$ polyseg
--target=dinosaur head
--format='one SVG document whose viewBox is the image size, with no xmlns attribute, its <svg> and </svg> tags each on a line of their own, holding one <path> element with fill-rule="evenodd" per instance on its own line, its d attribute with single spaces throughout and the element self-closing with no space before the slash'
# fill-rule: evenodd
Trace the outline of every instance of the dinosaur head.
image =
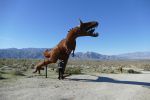
<svg viewBox="0 0 150 100">
<path fill-rule="evenodd" d="M 79 29 L 77 33 L 77 37 L 82 36 L 88 36 L 97 37 L 98 35 L 97 31 L 96 33 L 94 32 L 96 27 L 98 26 L 98 22 L 94 21 L 88 22 L 83 23 L 80 19 L 80 22 Z"/>
</svg>

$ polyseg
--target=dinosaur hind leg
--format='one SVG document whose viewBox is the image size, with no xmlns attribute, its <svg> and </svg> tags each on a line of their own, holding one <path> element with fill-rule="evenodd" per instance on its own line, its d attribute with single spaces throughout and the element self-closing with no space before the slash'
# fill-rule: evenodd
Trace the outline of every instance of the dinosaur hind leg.
<svg viewBox="0 0 150 100">
<path fill-rule="evenodd" d="M 64 73 L 65 75 L 65 70 L 68 60 L 69 56 L 67 56 L 64 60 L 64 65 L 62 67 L 61 74 L 62 72 L 61 79 L 64 79 L 65 78 Z"/>
</svg>

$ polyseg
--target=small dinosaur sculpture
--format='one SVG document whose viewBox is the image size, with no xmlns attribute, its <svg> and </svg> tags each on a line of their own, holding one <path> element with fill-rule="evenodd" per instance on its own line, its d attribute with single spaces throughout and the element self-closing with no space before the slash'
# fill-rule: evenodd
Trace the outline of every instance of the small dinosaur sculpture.
<svg viewBox="0 0 150 100">
<path fill-rule="evenodd" d="M 98 22 L 94 21 L 88 22 L 83 23 L 80 19 L 80 25 L 74 28 L 70 29 L 70 31 L 68 31 L 68 33 L 65 39 L 61 40 L 58 45 L 50 50 L 46 50 L 44 53 L 44 55 L 46 58 L 44 61 L 40 62 L 36 65 L 36 70 L 32 73 L 36 73 L 38 71 L 40 75 L 40 70 L 42 70 L 43 69 L 45 65 L 47 65 L 51 63 L 56 63 L 58 59 L 61 60 L 65 61 L 64 62 L 63 75 L 66 67 L 67 61 L 68 63 L 69 56 L 73 50 L 73 54 L 72 54 L 74 57 L 74 53 L 76 46 L 76 40 L 78 37 L 87 36 L 96 37 L 100 34 L 96 33 L 94 33 L 95 29 L 98 25 Z"/>
</svg>

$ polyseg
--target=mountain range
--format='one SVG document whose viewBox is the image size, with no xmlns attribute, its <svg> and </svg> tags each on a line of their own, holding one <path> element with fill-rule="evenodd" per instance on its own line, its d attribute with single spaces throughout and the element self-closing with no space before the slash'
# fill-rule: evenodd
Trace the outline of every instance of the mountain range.
<svg viewBox="0 0 150 100">
<path fill-rule="evenodd" d="M 116 60 L 131 59 L 150 59 L 150 52 L 138 52 L 128 53 L 116 55 L 105 55 L 94 52 L 84 52 L 86 53 L 80 52 L 76 52 L 75 55 L 75 57 L 72 57 L 70 54 L 70 59 L 76 59 L 81 60 L 79 59 L 86 60 Z M 10 48 L 6 49 L 0 49 L 0 58 L 21 58 L 36 59 L 42 59 L 44 58 L 43 54 L 43 50 L 44 51 L 48 48 L 25 48 L 21 49 L 13 48 Z"/>
</svg>

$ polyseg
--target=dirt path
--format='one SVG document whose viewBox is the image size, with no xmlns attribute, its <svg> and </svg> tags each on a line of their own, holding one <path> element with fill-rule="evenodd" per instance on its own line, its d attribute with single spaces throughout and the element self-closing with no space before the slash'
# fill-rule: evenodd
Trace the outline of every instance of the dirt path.
<svg viewBox="0 0 150 100">
<path fill-rule="evenodd" d="M 0 85 L 0 100 L 150 100 L 150 74 L 101 74 L 100 76 L 98 75 L 73 75 L 64 80 L 58 81 L 60 80 L 49 78 L 45 79 L 44 77 L 38 77 L 24 78 L 13 80 L 12 82 L 7 80 L 1 80 Z"/>
</svg>

